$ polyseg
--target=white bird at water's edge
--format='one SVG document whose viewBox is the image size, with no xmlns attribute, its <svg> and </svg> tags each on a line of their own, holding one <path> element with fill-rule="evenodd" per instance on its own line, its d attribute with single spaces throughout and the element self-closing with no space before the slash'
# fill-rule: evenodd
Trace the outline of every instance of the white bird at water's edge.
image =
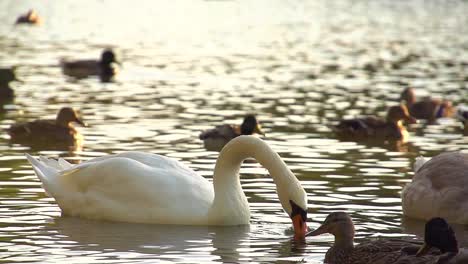
<svg viewBox="0 0 468 264">
<path fill-rule="evenodd" d="M 306 222 L 307 214 L 307 194 L 298 180 L 277 153 L 262 140 L 253 136 L 239 136 L 229 142 L 222 150 L 217 160 L 213 177 L 213 184 L 183 164 L 173 159 L 156 154 L 140 152 L 127 152 L 95 158 L 74 166 L 62 159 L 54 160 L 42 157 L 38 160 L 26 153 L 28 159 L 47 193 L 55 199 L 62 211 L 62 215 L 102 220 L 142 223 L 191 225 L 239 225 L 248 224 L 250 219 L 249 205 L 240 183 L 239 170 L 244 159 L 252 157 L 268 170 L 274 181 L 281 205 L 292 220 L 296 239 L 304 238 L 307 228 Z"/>
</svg>

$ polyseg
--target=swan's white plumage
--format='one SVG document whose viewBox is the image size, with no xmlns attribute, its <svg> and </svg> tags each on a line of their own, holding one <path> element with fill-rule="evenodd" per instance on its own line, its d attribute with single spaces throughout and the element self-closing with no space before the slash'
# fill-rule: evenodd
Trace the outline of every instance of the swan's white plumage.
<svg viewBox="0 0 468 264">
<path fill-rule="evenodd" d="M 291 213 L 289 199 L 306 210 L 307 206 L 306 194 L 299 182 L 277 154 L 262 140 L 251 136 L 242 136 L 233 140 L 223 149 L 217 162 L 214 178 L 214 185 L 180 162 L 160 155 L 140 152 L 127 152 L 92 159 L 77 165 L 72 165 L 61 158 L 57 161 L 41 157 L 39 161 L 29 155 L 26 156 L 32 165 L 46 192 L 56 200 L 64 215 L 77 216 L 86 218 L 143 223 L 202 225 L 230 225 L 245 224 L 249 222 L 250 215 L 247 199 L 243 193 L 238 174 L 241 163 L 246 157 L 254 157 L 269 170 L 276 183 L 281 203 L 287 214 Z"/>
<path fill-rule="evenodd" d="M 34 161 L 32 157 L 28 157 L 48 193 L 55 198 L 65 215 L 85 217 L 89 218 L 130 222 L 153 223 L 175 223 L 198 224 L 206 214 L 212 202 L 214 195 L 211 185 L 207 180 L 177 161 L 154 154 L 138 152 L 127 152 L 120 154 L 100 157 L 78 165 L 69 167 L 62 162 L 41 158 L 41 165 Z"/>
<path fill-rule="evenodd" d="M 436 216 L 445 218 L 448 221 L 453 223 L 468 224 L 468 189 L 465 187 L 468 186 L 468 155 L 457 152 L 451 152 L 438 155 L 423 164 L 416 170 L 411 183 L 408 183 L 402 191 L 402 203 L 404 215 L 414 218 L 427 220 Z"/>
</svg>

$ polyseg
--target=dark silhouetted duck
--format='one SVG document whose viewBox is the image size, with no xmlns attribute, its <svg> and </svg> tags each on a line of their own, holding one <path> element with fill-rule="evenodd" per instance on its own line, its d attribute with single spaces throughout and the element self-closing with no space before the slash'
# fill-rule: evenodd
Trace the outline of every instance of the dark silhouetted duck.
<svg viewBox="0 0 468 264">
<path fill-rule="evenodd" d="M 416 121 L 408 112 L 406 106 L 402 105 L 389 107 L 386 119 L 384 119 L 373 116 L 344 120 L 340 121 L 338 125 L 333 128 L 338 137 L 344 140 L 364 141 L 369 140 L 380 141 L 384 142 L 388 140 L 396 140 L 406 142 L 408 138 L 408 133 L 402 122 L 415 123 Z"/>
<path fill-rule="evenodd" d="M 206 149 L 212 151 L 219 151 L 231 140 L 236 137 L 240 135 L 246 135 L 259 134 L 264 135 L 260 125 L 254 115 L 250 114 L 245 116 L 244 120 L 240 126 L 236 125 L 231 125 L 227 124 L 221 125 L 209 130 L 204 131 L 198 136 L 203 141 Z"/>
<path fill-rule="evenodd" d="M 313 231 L 309 232 L 306 236 L 315 236 L 326 233 L 332 234 L 335 238 L 333 246 L 327 252 L 325 258 L 325 263 L 332 264 L 416 264 L 443 263 L 468 263 L 466 262 L 444 262 L 451 259 L 456 255 L 446 253 L 454 253 L 455 247 L 458 251 L 455 238 L 455 246 L 452 244 L 446 244 L 442 246 L 446 240 L 443 238 L 445 230 L 438 228 L 439 221 L 429 221 L 426 225 L 426 232 L 425 237 L 426 243 L 433 247 L 426 246 L 421 240 L 414 238 L 387 238 L 373 239 L 355 246 L 354 241 L 355 229 L 351 218 L 346 212 L 335 212 L 328 215 L 320 227 Z"/>
<path fill-rule="evenodd" d="M 42 23 L 42 19 L 40 18 L 35 10 L 31 9 L 25 14 L 18 17 L 16 21 L 16 24 L 31 24 L 38 25 Z"/>
<path fill-rule="evenodd" d="M 84 126 L 86 125 L 72 108 L 68 107 L 63 107 L 59 112 L 55 120 L 41 120 L 41 119 L 29 122 L 16 124 L 12 125 L 8 130 L 12 143 L 19 143 L 29 145 L 48 145 L 53 146 L 57 145 L 62 146 L 72 146 L 81 143 L 82 137 L 80 133 L 76 130 L 72 124 L 74 122 Z"/>
<path fill-rule="evenodd" d="M 468 224 L 468 193 L 465 187 L 468 185 L 468 154 L 459 152 L 446 152 L 435 156 L 430 159 L 422 158 L 417 158 L 414 167 L 415 173 L 411 182 L 406 185 L 401 194 L 402 202 L 403 214 L 409 217 L 426 220 L 436 216 L 442 217 L 451 223 Z"/>
<path fill-rule="evenodd" d="M 442 100 L 435 99 L 427 97 L 420 101 L 416 101 L 415 93 L 413 88 L 406 88 L 401 94 L 400 99 L 404 101 L 408 108 L 409 112 L 414 118 L 428 120 L 429 123 L 433 123 L 437 118 L 446 117 L 451 117 L 455 114 L 455 109 L 450 101 Z"/>
<path fill-rule="evenodd" d="M 9 82 L 17 80 L 15 74 L 14 69 L 12 68 L 0 68 L 0 103 L 11 101 L 14 97 L 14 90 L 9 86 Z"/>
<path fill-rule="evenodd" d="M 430 250 L 434 248 L 440 250 L 440 255 L 434 263 L 443 264 L 468 264 L 468 250 L 458 247 L 458 242 L 455 233 L 451 227 L 444 218 L 436 217 L 429 220 L 425 225 L 424 244 L 419 250 L 416 254 L 416 256 L 423 256 L 427 254 Z"/>
<path fill-rule="evenodd" d="M 99 76 L 100 80 L 104 82 L 108 82 L 111 81 L 118 71 L 118 64 L 120 64 L 116 57 L 115 53 L 110 49 L 106 49 L 102 52 L 100 60 L 70 60 L 62 59 L 60 63 L 62 70 L 65 75 L 71 76 L 79 79 L 84 78 L 91 76 Z"/>
<path fill-rule="evenodd" d="M 457 109 L 457 119 L 462 123 L 464 135 L 467 135 L 468 137 L 468 106 L 464 105 L 462 106 L 458 106 Z"/>
</svg>

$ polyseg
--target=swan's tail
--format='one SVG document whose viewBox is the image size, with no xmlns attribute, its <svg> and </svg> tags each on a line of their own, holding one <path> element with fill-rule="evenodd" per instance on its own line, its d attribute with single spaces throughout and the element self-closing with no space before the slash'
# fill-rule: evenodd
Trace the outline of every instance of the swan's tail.
<svg viewBox="0 0 468 264">
<path fill-rule="evenodd" d="M 48 195 L 52 196 L 57 193 L 58 183 L 58 177 L 60 174 L 60 172 L 71 167 L 69 163 L 62 159 L 60 159 L 57 161 L 43 157 L 40 157 L 38 161 L 37 159 L 26 153 L 26 157 L 31 164 L 37 176 L 42 183 L 43 187 Z"/>
<path fill-rule="evenodd" d="M 415 162 L 413 166 L 414 170 L 414 172 L 416 172 L 431 158 L 426 158 L 422 156 L 415 158 Z"/>
</svg>

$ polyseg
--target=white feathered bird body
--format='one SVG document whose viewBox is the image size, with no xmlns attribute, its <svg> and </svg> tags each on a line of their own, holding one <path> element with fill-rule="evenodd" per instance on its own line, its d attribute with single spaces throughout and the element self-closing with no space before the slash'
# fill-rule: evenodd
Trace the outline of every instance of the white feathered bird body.
<svg viewBox="0 0 468 264">
<path fill-rule="evenodd" d="M 411 182 L 406 185 L 402 192 L 402 200 L 403 214 L 410 217 L 419 219 L 428 220 L 433 217 L 442 217 L 451 223 L 468 224 L 468 154 L 464 154 L 459 152 L 450 152 L 439 154 L 426 162 L 422 159 L 416 161 L 415 168 L 415 173 Z"/>
<path fill-rule="evenodd" d="M 268 169 L 276 185 L 279 199 L 284 210 L 291 216 L 293 212 L 292 202 L 306 213 L 307 207 L 307 194 L 295 176 L 278 155 L 262 140 L 253 136 L 239 136 L 229 142 L 222 150 L 216 163 L 213 178 L 213 184 L 183 164 L 173 159 L 154 154 L 141 152 L 128 152 L 95 158 L 73 166 L 61 158 L 57 161 L 44 158 L 36 159 L 28 154 L 27 157 L 48 194 L 54 198 L 65 215 L 94 219 L 140 223 L 199 225 L 235 225 L 248 224 L 250 219 L 249 204 L 240 184 L 239 171 L 243 160 L 249 157 L 253 157 Z"/>
<path fill-rule="evenodd" d="M 207 180 L 179 162 L 166 157 L 154 154 L 139 152 L 127 152 L 123 153 L 96 158 L 78 165 L 72 165 L 61 158 L 57 161 L 41 157 L 41 162 L 28 155 L 28 159 L 31 163 L 36 173 L 41 180 L 44 188 L 49 195 L 55 198 L 64 215 L 107 220 L 142 223 L 179 224 L 199 224 L 206 223 L 208 211 L 213 201 L 214 195 L 212 184 Z"/>
</svg>

